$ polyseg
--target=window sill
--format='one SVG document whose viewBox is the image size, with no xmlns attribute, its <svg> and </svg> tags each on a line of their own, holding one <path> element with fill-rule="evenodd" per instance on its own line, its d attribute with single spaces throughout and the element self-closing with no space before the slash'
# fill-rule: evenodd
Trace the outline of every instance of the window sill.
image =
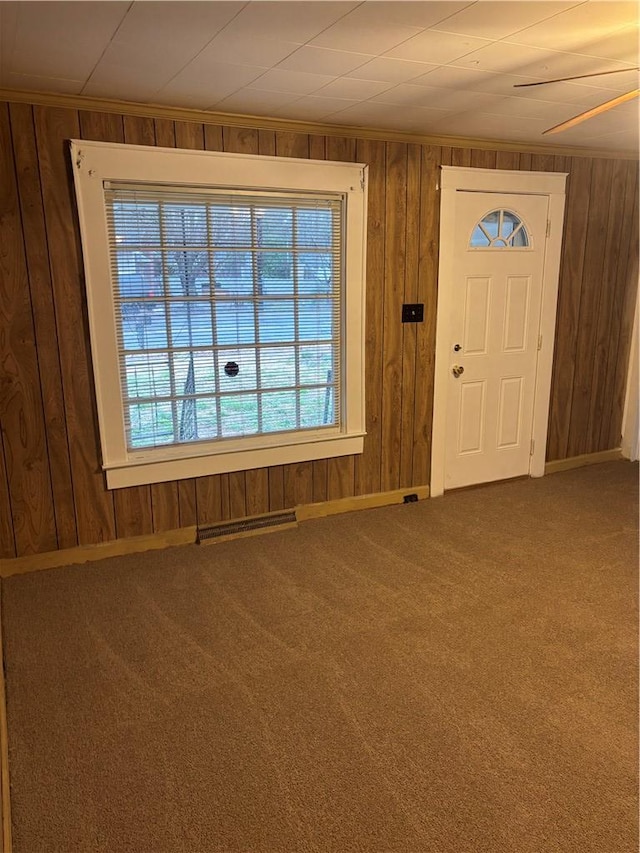
<svg viewBox="0 0 640 853">
<path fill-rule="evenodd" d="M 181 459 L 132 461 L 116 466 L 105 465 L 107 488 L 112 489 L 232 472 L 355 454 L 363 453 L 364 434 L 334 436 L 325 439 L 281 445 L 277 447 L 264 447 L 238 451 L 208 453 Z"/>
</svg>

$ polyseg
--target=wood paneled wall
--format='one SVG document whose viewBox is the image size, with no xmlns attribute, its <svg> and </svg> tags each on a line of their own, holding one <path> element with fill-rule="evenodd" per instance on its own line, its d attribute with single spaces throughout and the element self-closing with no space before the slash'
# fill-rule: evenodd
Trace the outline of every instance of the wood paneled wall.
<svg viewBox="0 0 640 853">
<path fill-rule="evenodd" d="M 0 557 L 20 556 L 281 509 L 296 505 L 429 483 L 436 311 L 439 210 L 438 177 L 440 164 L 569 172 L 548 449 L 548 461 L 619 446 L 637 276 L 638 240 L 637 162 L 532 154 L 242 128 L 14 103 L 0 105 L 0 426 Z M 80 244 L 67 143 L 70 138 L 363 162 L 370 166 L 367 280 L 367 436 L 363 455 L 107 491 L 101 469 Z M 425 322 L 419 325 L 401 323 L 402 302 L 425 302 Z"/>
</svg>

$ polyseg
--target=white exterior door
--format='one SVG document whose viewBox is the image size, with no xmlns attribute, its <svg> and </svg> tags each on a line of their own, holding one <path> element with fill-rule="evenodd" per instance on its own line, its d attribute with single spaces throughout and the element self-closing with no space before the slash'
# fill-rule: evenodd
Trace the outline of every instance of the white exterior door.
<svg viewBox="0 0 640 853">
<path fill-rule="evenodd" d="M 549 200 L 547 195 L 505 194 L 457 190 L 455 197 L 452 278 L 449 331 L 449 364 L 446 404 L 445 489 L 529 474 L 532 448 L 533 425 Z"/>
</svg>

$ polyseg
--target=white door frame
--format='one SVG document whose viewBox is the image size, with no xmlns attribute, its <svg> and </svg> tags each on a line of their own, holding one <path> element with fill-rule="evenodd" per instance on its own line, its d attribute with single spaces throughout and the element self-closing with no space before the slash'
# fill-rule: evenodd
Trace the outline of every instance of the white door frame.
<svg viewBox="0 0 640 853">
<path fill-rule="evenodd" d="M 433 498 L 444 493 L 445 473 L 446 413 L 451 356 L 450 349 L 450 320 L 452 311 L 455 211 L 456 192 L 461 190 L 483 192 L 546 195 L 549 199 L 549 223 L 544 258 L 541 313 L 539 333 L 542 337 L 542 347 L 538 352 L 532 437 L 534 442 L 529 474 L 536 477 L 543 476 L 545 463 L 558 288 L 565 196 L 566 173 L 532 172 L 445 166 L 441 166 L 440 248 L 439 257 L 437 317 L 430 494 Z"/>
</svg>

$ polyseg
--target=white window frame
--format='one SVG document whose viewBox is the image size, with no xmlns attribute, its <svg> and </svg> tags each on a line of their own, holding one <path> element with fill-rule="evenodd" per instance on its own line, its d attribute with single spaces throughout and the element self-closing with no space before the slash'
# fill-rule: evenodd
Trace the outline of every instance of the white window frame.
<svg viewBox="0 0 640 853">
<path fill-rule="evenodd" d="M 163 148 L 77 140 L 70 140 L 70 144 L 83 251 L 93 365 L 103 464 L 109 489 L 362 453 L 365 433 L 364 354 L 367 182 L 367 165 L 361 164 Z M 344 199 L 344 286 L 342 337 L 343 376 L 341 424 L 335 431 L 308 430 L 166 446 L 134 451 L 127 449 L 123 397 L 120 381 L 116 316 L 113 295 L 104 185 L 110 182 L 138 182 L 170 186 L 277 191 L 340 193 Z"/>
</svg>

